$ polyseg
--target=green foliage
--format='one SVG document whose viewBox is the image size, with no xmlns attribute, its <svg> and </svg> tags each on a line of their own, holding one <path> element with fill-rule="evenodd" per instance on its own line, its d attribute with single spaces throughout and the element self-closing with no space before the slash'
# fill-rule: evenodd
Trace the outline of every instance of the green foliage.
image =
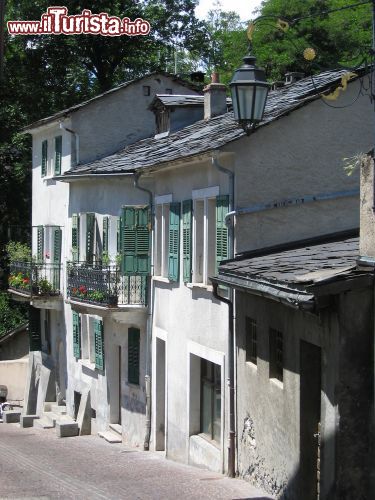
<svg viewBox="0 0 375 500">
<path fill-rule="evenodd" d="M 38 291 L 41 295 L 50 293 L 53 291 L 53 287 L 51 283 L 45 278 L 40 278 L 37 283 Z"/>
<path fill-rule="evenodd" d="M 291 20 L 310 15 L 315 16 L 293 24 L 284 32 L 276 28 L 277 19 L 271 18 L 258 22 L 254 33 L 253 48 L 258 64 L 265 67 L 268 77 L 273 80 L 283 80 L 286 72 L 291 71 L 301 71 L 309 74 L 314 73 L 327 69 L 337 68 L 339 64 L 352 67 L 361 62 L 365 56 L 369 59 L 369 49 L 371 45 L 371 4 L 361 6 L 356 8 L 328 14 L 324 14 L 325 11 L 339 8 L 351 4 L 346 0 L 263 0 L 260 15 L 265 16 L 275 16 Z M 313 63 L 309 63 L 303 59 L 303 51 L 310 46 L 315 49 L 317 56 Z"/>
<path fill-rule="evenodd" d="M 0 293 L 0 336 L 1 336 L 24 323 L 27 322 L 28 315 L 27 314 L 27 306 L 13 303 L 11 302 L 7 293 Z"/>
<path fill-rule="evenodd" d="M 10 262 L 17 262 L 15 261 L 24 262 L 31 262 L 31 249 L 27 244 L 23 244 L 19 242 L 11 241 L 6 245 L 6 251 Z"/>
</svg>

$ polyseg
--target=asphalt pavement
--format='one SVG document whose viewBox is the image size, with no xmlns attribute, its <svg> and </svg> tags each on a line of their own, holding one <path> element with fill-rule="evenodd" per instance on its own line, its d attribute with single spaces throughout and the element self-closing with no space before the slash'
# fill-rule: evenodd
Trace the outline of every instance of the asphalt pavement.
<svg viewBox="0 0 375 500">
<path fill-rule="evenodd" d="M 185 499 L 244 499 L 265 500 L 272 499 L 241 479 L 230 479 L 222 475 L 173 462 L 164 458 L 162 453 L 146 452 L 129 448 L 121 444 L 110 444 L 96 436 L 86 436 L 58 439 L 54 429 L 45 430 L 31 428 L 21 429 L 18 424 L 0 424 L 0 499 L 85 499 L 89 500 L 104 499 L 180 500 Z"/>
</svg>

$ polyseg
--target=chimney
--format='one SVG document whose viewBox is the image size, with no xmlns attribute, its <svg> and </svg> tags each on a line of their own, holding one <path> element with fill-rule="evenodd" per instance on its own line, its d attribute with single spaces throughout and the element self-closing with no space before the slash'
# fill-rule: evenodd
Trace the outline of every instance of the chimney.
<svg viewBox="0 0 375 500">
<path fill-rule="evenodd" d="M 204 95 L 204 119 L 206 120 L 227 113 L 226 85 L 219 83 L 219 73 L 212 73 L 212 82 L 207 86 L 203 89 Z"/>
<path fill-rule="evenodd" d="M 360 176 L 360 245 L 359 250 L 360 256 L 358 260 L 358 264 L 375 266 L 375 206 L 374 161 L 373 154 L 372 152 L 362 158 Z"/>
<path fill-rule="evenodd" d="M 190 74 L 190 80 L 193 82 L 200 83 L 204 83 L 204 81 L 205 73 L 201 71 L 195 71 Z"/>
<path fill-rule="evenodd" d="M 294 83 L 304 78 L 305 76 L 305 74 L 301 72 L 289 72 L 285 74 L 285 84 L 286 86 Z"/>
</svg>

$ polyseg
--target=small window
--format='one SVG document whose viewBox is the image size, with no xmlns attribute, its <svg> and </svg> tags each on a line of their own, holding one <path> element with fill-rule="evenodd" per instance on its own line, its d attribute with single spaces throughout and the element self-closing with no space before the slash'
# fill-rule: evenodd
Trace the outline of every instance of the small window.
<svg viewBox="0 0 375 500">
<path fill-rule="evenodd" d="M 269 331 L 269 345 L 270 349 L 269 370 L 269 374 L 270 378 L 274 378 L 283 383 L 283 333 L 277 330 L 271 328 Z"/>
<path fill-rule="evenodd" d="M 201 420 L 200 431 L 211 440 L 220 443 L 221 439 L 221 367 L 202 358 L 201 361 L 201 407 L 200 416 Z"/>
<path fill-rule="evenodd" d="M 54 174 L 56 175 L 60 175 L 61 173 L 62 153 L 62 136 L 58 136 L 56 137 L 55 138 L 55 159 Z"/>
<path fill-rule="evenodd" d="M 249 317 L 246 317 L 246 361 L 252 363 L 256 365 L 257 363 L 257 325 L 255 320 Z"/>
<path fill-rule="evenodd" d="M 130 384 L 139 385 L 139 369 L 140 347 L 140 330 L 136 328 L 129 328 L 128 333 L 128 383 Z"/>
<path fill-rule="evenodd" d="M 173 94 L 173 90 L 170 88 L 166 88 L 165 90 L 166 94 L 171 95 Z"/>
<path fill-rule="evenodd" d="M 150 96 L 150 86 L 143 86 L 143 95 L 146 96 Z"/>
</svg>

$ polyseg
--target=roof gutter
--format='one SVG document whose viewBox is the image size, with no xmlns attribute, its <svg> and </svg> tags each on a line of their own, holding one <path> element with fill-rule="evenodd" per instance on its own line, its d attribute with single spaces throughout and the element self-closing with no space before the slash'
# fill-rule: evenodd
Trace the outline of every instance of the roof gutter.
<svg viewBox="0 0 375 500">
<path fill-rule="evenodd" d="M 111 177 L 109 178 L 116 177 L 132 177 L 134 176 L 134 172 L 128 172 L 124 173 L 120 173 L 102 174 L 74 174 L 68 175 L 54 176 L 53 179 L 58 181 L 65 182 L 75 181 L 87 179 L 106 178 Z"/>
</svg>

